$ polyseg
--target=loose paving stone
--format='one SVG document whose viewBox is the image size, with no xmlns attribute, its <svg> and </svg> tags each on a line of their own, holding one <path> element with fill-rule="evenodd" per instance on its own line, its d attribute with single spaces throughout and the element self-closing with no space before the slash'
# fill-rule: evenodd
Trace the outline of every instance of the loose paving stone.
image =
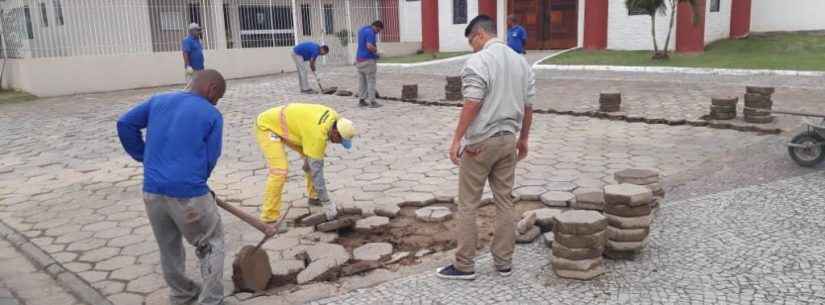
<svg viewBox="0 0 825 305">
<path fill-rule="evenodd" d="M 569 248 L 562 245 L 555 240 L 552 245 L 552 254 L 557 257 L 565 258 L 571 260 L 591 259 L 596 258 L 601 256 L 604 250 L 604 246 L 595 248 Z"/>
<path fill-rule="evenodd" d="M 388 217 L 389 218 L 393 218 L 397 217 L 400 211 L 401 210 L 399 206 L 395 204 L 383 204 L 385 205 L 380 205 L 375 208 L 374 210 L 374 214 L 378 216 Z"/>
<path fill-rule="evenodd" d="M 415 253 L 415 257 L 418 258 L 419 258 L 435 253 L 435 251 L 431 249 L 421 249 Z"/>
<path fill-rule="evenodd" d="M 431 207 L 425 207 L 417 209 L 415 213 L 417 219 L 426 222 L 434 222 L 432 223 L 442 222 L 448 220 L 452 218 L 452 212 L 448 207 L 435 206 Z"/>
<path fill-rule="evenodd" d="M 270 258 L 270 262 L 273 276 L 278 277 L 287 277 L 296 276 L 300 272 L 306 268 L 303 261 L 299 260 L 285 259 L 276 259 Z"/>
<path fill-rule="evenodd" d="M 570 279 L 581 280 L 591 280 L 605 273 L 605 269 L 601 264 L 593 269 L 585 271 L 568 270 L 558 269 L 554 270 L 557 276 L 564 278 Z"/>
<path fill-rule="evenodd" d="M 606 218 L 601 213 L 594 211 L 574 210 L 576 211 L 567 211 L 555 217 L 554 233 L 558 233 L 582 235 L 594 234 L 605 230 L 608 222 Z"/>
<path fill-rule="evenodd" d="M 519 243 L 530 243 L 534 241 L 540 234 L 541 236 L 541 229 L 537 226 L 532 226 L 524 233 L 516 232 L 516 242 Z"/>
<path fill-rule="evenodd" d="M 375 232 L 384 228 L 389 224 L 389 218 L 381 216 L 373 216 L 356 221 L 355 226 L 355 231 L 360 232 L 370 233 L 371 232 Z"/>
<path fill-rule="evenodd" d="M 539 201 L 541 195 L 547 191 L 547 190 L 540 186 L 523 186 L 525 187 L 520 187 L 513 190 L 513 196 L 523 201 Z"/>
<path fill-rule="evenodd" d="M 636 242 L 645 240 L 648 237 L 650 230 L 649 228 L 634 229 L 623 229 L 614 227 L 609 225 L 607 229 L 607 238 L 612 241 L 625 242 Z"/>
<path fill-rule="evenodd" d="M 622 204 L 618 204 L 614 205 L 611 204 L 606 206 L 605 213 L 611 215 L 623 217 L 637 217 L 650 215 L 652 212 L 652 204 L 647 204 L 636 206 L 631 206 Z"/>
<path fill-rule="evenodd" d="M 301 226 L 313 227 L 317 225 L 327 221 L 327 218 L 325 213 L 321 212 L 313 214 L 303 218 L 301 218 L 299 222 Z"/>
<path fill-rule="evenodd" d="M 652 220 L 652 216 L 651 215 L 636 217 L 623 217 L 607 214 L 607 223 L 611 226 L 622 229 L 634 229 L 649 228 Z"/>
<path fill-rule="evenodd" d="M 359 247 L 353 250 L 353 259 L 357 260 L 368 261 L 378 261 L 383 259 L 387 257 L 392 254 L 393 250 L 392 244 L 381 242 L 383 243 L 369 243 Z"/>
<path fill-rule="evenodd" d="M 547 206 L 552 207 L 566 207 L 570 206 L 574 201 L 575 203 L 576 197 L 572 193 L 566 192 L 552 191 L 548 191 L 540 196 L 541 201 Z"/>
<path fill-rule="evenodd" d="M 554 269 L 559 269 L 575 271 L 584 271 L 591 270 L 597 267 L 602 265 L 603 261 L 602 257 L 592 258 L 593 259 L 571 260 L 551 255 L 551 263 Z"/>
<path fill-rule="evenodd" d="M 340 229 L 349 228 L 355 226 L 356 220 L 352 218 L 340 218 L 335 220 L 323 223 L 316 225 L 316 230 L 323 232 L 330 232 L 335 231 Z"/>
<path fill-rule="evenodd" d="M 545 186 L 546 190 L 550 191 L 567 192 L 571 192 L 576 189 L 578 185 L 570 182 L 562 181 L 552 181 L 552 179 L 550 183 L 549 181 Z"/>
<path fill-rule="evenodd" d="M 604 193 L 602 190 L 594 188 L 579 188 L 572 192 L 576 196 L 576 200 L 571 204 L 571 208 L 577 209 L 581 209 L 603 211 L 605 203 L 604 197 Z"/>
<path fill-rule="evenodd" d="M 634 206 L 647 205 L 651 203 L 653 199 L 652 191 L 645 187 L 633 184 L 625 183 L 621 184 L 604 186 L 604 191 L 605 201 L 607 205 L 621 204 L 626 205 Z"/>
<path fill-rule="evenodd" d="M 552 232 L 548 232 L 543 234 L 542 235 L 542 240 L 543 238 L 544 244 L 548 247 L 552 247 L 552 243 L 554 242 L 554 233 Z"/>
<path fill-rule="evenodd" d="M 405 252 L 398 252 L 394 253 L 391 257 L 386 263 L 387 264 L 393 264 L 398 262 L 412 255 L 412 254 L 413 253 L 404 251 Z"/>
<path fill-rule="evenodd" d="M 626 169 L 616 172 L 614 175 L 614 179 L 619 183 L 625 183 L 641 185 L 645 184 L 649 184 L 659 182 L 661 178 L 658 172 L 654 170 L 646 169 Z"/>
<path fill-rule="evenodd" d="M 304 284 L 315 281 L 320 281 L 337 277 L 337 273 L 340 266 L 334 258 L 324 258 L 311 263 L 303 270 L 297 274 L 296 278 L 297 284 Z"/>
<path fill-rule="evenodd" d="M 542 232 L 547 232 L 551 231 L 553 226 L 555 222 L 555 217 L 559 215 L 563 212 L 561 209 L 551 208 L 543 208 L 539 209 L 528 211 L 524 213 L 525 217 L 530 214 L 536 214 L 536 224 L 541 228 Z"/>
<path fill-rule="evenodd" d="M 537 218 L 536 213 L 525 213 L 525 216 L 518 222 L 516 227 L 517 231 L 517 233 L 522 234 L 524 234 L 535 226 L 536 220 Z"/>
<path fill-rule="evenodd" d="M 332 259 L 339 264 L 343 264 L 350 260 L 351 256 L 347 250 L 343 246 L 336 244 L 324 243 L 321 243 L 308 247 L 305 251 L 309 260 L 310 261 L 315 261 L 327 258 L 331 258 Z"/>
<path fill-rule="evenodd" d="M 560 233 L 554 233 L 555 241 L 566 247 L 571 248 L 593 248 L 604 247 L 606 240 L 606 235 L 605 231 L 604 231 L 593 234 L 585 235 L 575 235 Z"/>
</svg>

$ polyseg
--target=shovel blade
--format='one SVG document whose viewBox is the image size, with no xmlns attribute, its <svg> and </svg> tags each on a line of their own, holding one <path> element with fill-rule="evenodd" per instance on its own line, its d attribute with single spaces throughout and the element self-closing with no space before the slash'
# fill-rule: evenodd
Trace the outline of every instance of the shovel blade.
<svg viewBox="0 0 825 305">
<path fill-rule="evenodd" d="M 272 277 L 272 271 L 268 255 L 265 250 L 256 247 L 251 245 L 248 245 L 241 248 L 239 252 L 237 253 L 232 265 L 233 269 L 233 273 L 232 278 L 236 291 L 241 292 L 260 292 L 266 290 Z"/>
</svg>

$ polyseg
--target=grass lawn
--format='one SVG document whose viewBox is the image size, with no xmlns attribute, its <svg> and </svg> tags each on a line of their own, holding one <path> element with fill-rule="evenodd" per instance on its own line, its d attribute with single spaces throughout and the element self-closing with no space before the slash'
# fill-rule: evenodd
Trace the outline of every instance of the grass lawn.
<svg viewBox="0 0 825 305">
<path fill-rule="evenodd" d="M 0 104 L 6 103 L 10 103 L 21 102 L 37 99 L 37 97 L 33 95 L 21 91 L 7 90 L 0 90 Z"/>
<path fill-rule="evenodd" d="M 398 57 L 389 57 L 380 59 L 379 63 L 417 63 L 429 61 L 434 60 L 443 59 L 469 54 L 469 52 L 441 52 L 433 54 L 424 53 Z"/>
<path fill-rule="evenodd" d="M 645 51 L 589 51 L 577 50 L 546 60 L 541 64 L 578 65 L 654 66 L 697 67 L 746 69 L 808 70 L 825 71 L 825 34 L 800 34 L 787 34 L 756 35 L 747 39 L 735 40 L 723 40 L 707 46 L 704 54 L 692 55 L 671 54 L 671 60 L 651 60 L 651 52 Z"/>
</svg>

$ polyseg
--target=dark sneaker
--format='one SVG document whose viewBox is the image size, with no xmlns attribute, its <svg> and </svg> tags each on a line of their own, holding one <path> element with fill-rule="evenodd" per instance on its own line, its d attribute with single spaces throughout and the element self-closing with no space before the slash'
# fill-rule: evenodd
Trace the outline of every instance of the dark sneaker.
<svg viewBox="0 0 825 305">
<path fill-rule="evenodd" d="M 378 108 L 383 106 L 383 105 L 376 102 L 372 102 L 369 107 L 372 108 Z"/>
<path fill-rule="evenodd" d="M 371 105 L 364 100 L 365 99 L 360 99 L 359 102 L 359 106 L 364 107 L 370 106 Z"/>
<path fill-rule="evenodd" d="M 440 278 L 446 279 L 457 280 L 473 280 L 477 277 L 475 272 L 463 272 L 456 269 L 453 265 L 449 265 L 438 269 L 437 270 L 436 276 Z"/>
<path fill-rule="evenodd" d="M 507 277 L 511 275 L 512 273 L 512 268 L 508 268 L 506 269 L 497 269 L 497 273 L 498 272 L 500 276 Z"/>
<path fill-rule="evenodd" d="M 319 93 L 317 91 L 312 89 L 307 89 L 309 90 L 302 90 L 301 93 L 306 94 L 315 94 Z"/>
<path fill-rule="evenodd" d="M 316 198 L 309 198 L 308 200 L 308 204 L 312 206 L 321 206 L 322 204 L 320 200 Z"/>
</svg>

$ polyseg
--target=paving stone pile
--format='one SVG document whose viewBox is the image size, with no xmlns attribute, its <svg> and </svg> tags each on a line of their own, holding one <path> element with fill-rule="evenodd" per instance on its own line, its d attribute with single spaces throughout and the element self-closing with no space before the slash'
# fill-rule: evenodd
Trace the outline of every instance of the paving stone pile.
<svg viewBox="0 0 825 305">
<path fill-rule="evenodd" d="M 418 86 L 417 84 L 414 84 L 410 85 L 403 85 L 402 88 L 402 99 L 406 100 L 410 100 L 417 99 L 418 97 Z"/>
<path fill-rule="evenodd" d="M 459 101 L 463 98 L 462 89 L 462 81 L 460 76 L 455 76 L 453 77 L 450 76 L 446 77 L 447 83 L 445 87 L 445 100 L 450 101 Z"/>
<path fill-rule="evenodd" d="M 571 204 L 571 208 L 579 210 L 591 210 L 602 211 L 604 208 L 604 195 L 602 190 L 597 188 L 578 188 L 572 192 L 575 197 L 575 201 Z"/>
<path fill-rule="evenodd" d="M 535 224 L 540 228 L 541 232 L 551 232 L 555 221 L 555 217 L 559 215 L 563 212 L 561 209 L 555 208 L 543 208 L 539 209 L 528 211 L 523 214 L 523 217 L 526 218 L 530 214 L 534 214 L 536 217 Z"/>
<path fill-rule="evenodd" d="M 601 93 L 599 100 L 599 112 L 619 112 L 621 109 L 621 93 Z"/>
<path fill-rule="evenodd" d="M 543 204 L 549 207 L 569 207 L 575 204 L 576 198 L 574 194 L 569 192 L 553 191 L 549 191 L 540 195 L 540 199 Z"/>
<path fill-rule="evenodd" d="M 632 259 L 646 246 L 651 224 L 654 198 L 653 193 L 650 189 L 644 186 L 626 183 L 610 185 L 604 187 L 605 201 L 605 214 L 608 223 L 607 230 L 607 245 L 604 256 L 614 259 Z"/>
<path fill-rule="evenodd" d="M 764 124 L 770 123 L 774 121 L 774 116 L 771 115 L 770 111 L 773 105 L 772 96 L 775 90 L 773 87 L 762 87 L 748 86 L 746 89 L 746 93 L 744 96 L 744 101 L 745 109 L 743 110 L 744 116 L 744 120 L 749 123 Z"/>
<path fill-rule="evenodd" d="M 531 243 L 541 234 L 541 230 L 536 224 L 537 217 L 535 213 L 525 213 L 523 218 L 517 223 L 516 228 L 516 243 Z"/>
<path fill-rule="evenodd" d="M 553 231 L 553 236 L 551 260 L 552 267 L 556 275 L 563 278 L 582 280 L 589 280 L 605 273 L 602 256 L 605 249 L 605 239 L 608 220 L 605 216 L 596 211 L 573 210 L 565 212 L 555 217 L 555 223 Z"/>
<path fill-rule="evenodd" d="M 627 169 L 614 173 L 614 179 L 620 184 L 625 183 L 645 186 L 653 192 L 654 200 L 652 204 L 652 208 L 658 208 L 659 204 L 663 202 L 665 196 L 665 192 L 661 178 L 661 174 L 657 171 L 649 169 L 643 169 L 633 168 L 631 169 Z"/>
<path fill-rule="evenodd" d="M 715 97 L 711 99 L 710 118 L 714 120 L 731 120 L 736 118 L 737 113 L 737 109 L 738 97 Z"/>
</svg>

